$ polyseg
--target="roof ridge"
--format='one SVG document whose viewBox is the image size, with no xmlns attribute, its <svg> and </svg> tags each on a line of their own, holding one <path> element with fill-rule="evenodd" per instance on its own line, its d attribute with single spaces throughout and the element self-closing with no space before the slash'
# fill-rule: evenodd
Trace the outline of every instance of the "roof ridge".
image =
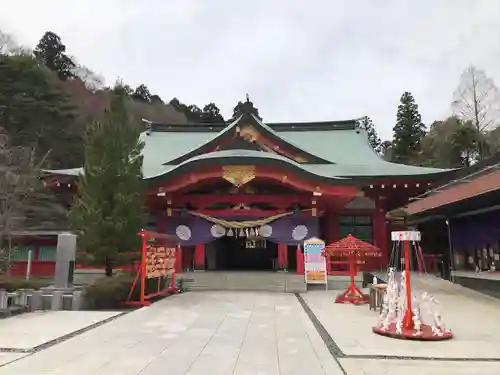
<svg viewBox="0 0 500 375">
<path fill-rule="evenodd" d="M 275 132 L 286 131 L 322 131 L 345 130 L 354 130 L 358 128 L 358 119 L 325 121 L 303 122 L 278 122 L 268 123 L 256 118 L 257 120 L 267 128 Z M 203 122 L 182 124 L 176 123 L 161 123 L 142 119 L 143 122 L 147 124 L 148 129 L 153 132 L 219 132 L 233 125 L 235 120 L 223 123 L 201 123 Z"/>
</svg>

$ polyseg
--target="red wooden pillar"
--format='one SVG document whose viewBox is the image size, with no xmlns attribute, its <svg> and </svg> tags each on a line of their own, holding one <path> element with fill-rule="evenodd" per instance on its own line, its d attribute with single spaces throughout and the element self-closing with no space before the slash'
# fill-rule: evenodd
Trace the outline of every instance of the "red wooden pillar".
<svg viewBox="0 0 500 375">
<path fill-rule="evenodd" d="M 287 250 L 287 245 L 282 243 L 278 243 L 278 269 L 285 269 L 288 267 Z"/>
<path fill-rule="evenodd" d="M 381 261 L 381 268 L 386 269 L 388 265 L 388 228 L 387 221 L 385 217 L 386 213 L 386 201 L 384 196 L 380 196 L 375 199 L 375 210 L 372 217 L 373 221 L 374 242 L 380 249 L 382 254 Z"/>
<path fill-rule="evenodd" d="M 199 244 L 195 246 L 194 259 L 194 265 L 196 270 L 204 270 L 205 268 L 205 244 Z"/>
<path fill-rule="evenodd" d="M 335 242 L 341 239 L 340 232 L 340 224 L 339 213 L 334 211 L 330 208 L 324 217 L 325 223 L 325 227 L 324 240 L 327 245 L 333 242 Z M 327 271 L 329 275 L 333 274 L 333 269 L 331 268 L 335 266 L 330 264 L 330 259 L 328 256 L 326 260 L 327 264 Z"/>
<path fill-rule="evenodd" d="M 179 245 L 178 244 L 176 251 L 175 268 L 175 272 L 178 273 L 182 273 L 183 271 L 183 266 L 182 251 L 182 247 Z"/>
<path fill-rule="evenodd" d="M 283 244 L 283 261 L 284 267 L 287 271 L 288 269 L 288 246 L 287 244 Z"/>
<path fill-rule="evenodd" d="M 300 245 L 298 245 L 297 248 L 296 252 L 297 266 L 297 274 L 299 274 L 303 275 L 305 270 L 304 269 L 304 256 Z"/>
<path fill-rule="evenodd" d="M 340 213 L 336 212 L 329 211 L 326 218 L 327 222 L 326 221 L 327 227 L 327 234 L 325 239 L 324 239 L 327 244 L 337 241 L 341 240 L 340 231 L 340 223 L 339 214 Z"/>
</svg>

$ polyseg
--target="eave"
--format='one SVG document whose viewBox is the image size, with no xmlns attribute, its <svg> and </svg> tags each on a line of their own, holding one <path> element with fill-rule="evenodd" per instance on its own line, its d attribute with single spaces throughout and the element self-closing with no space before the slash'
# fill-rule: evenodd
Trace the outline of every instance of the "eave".
<svg viewBox="0 0 500 375">
<path fill-rule="evenodd" d="M 425 217 L 447 216 L 456 214 L 462 210 L 473 209 L 477 208 L 478 202 L 482 201 L 482 205 L 490 205 L 495 203 L 500 195 L 500 164 L 495 164 L 470 175 L 466 175 L 459 179 L 451 181 L 446 184 L 431 190 L 416 198 L 406 206 L 399 209 L 404 211 L 411 220 L 421 220 Z"/>
</svg>

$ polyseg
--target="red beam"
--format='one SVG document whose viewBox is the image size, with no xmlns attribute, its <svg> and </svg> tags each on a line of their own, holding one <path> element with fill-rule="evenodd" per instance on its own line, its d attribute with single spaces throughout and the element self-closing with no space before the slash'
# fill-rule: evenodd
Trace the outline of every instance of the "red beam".
<svg viewBox="0 0 500 375">
<path fill-rule="evenodd" d="M 241 216 L 267 217 L 277 215 L 286 212 L 285 210 L 261 210 L 256 208 L 252 208 L 247 210 L 242 209 L 238 210 L 231 209 L 215 210 L 211 210 L 203 209 L 194 211 L 197 213 L 203 214 L 218 217 Z"/>
<path fill-rule="evenodd" d="M 187 203 L 189 203 L 198 208 L 207 208 L 211 205 L 219 203 L 228 203 L 234 205 L 238 205 L 240 204 L 247 205 L 255 203 L 266 203 L 278 208 L 284 209 L 289 207 L 294 204 L 300 204 L 304 206 L 311 206 L 311 196 L 297 195 L 266 195 L 236 194 L 232 195 L 228 194 L 223 195 L 211 194 L 193 194 L 191 195 L 176 196 L 172 197 L 172 203 L 176 205 Z"/>
<path fill-rule="evenodd" d="M 320 182 L 315 183 L 311 182 L 309 178 L 300 177 L 293 173 L 283 173 L 283 170 L 268 167 L 258 166 L 255 171 L 256 179 L 267 179 L 275 181 L 286 186 L 291 186 L 298 190 L 311 193 L 314 192 L 320 193 L 325 196 L 350 196 L 354 197 L 359 195 L 359 190 L 354 186 L 346 186 Z M 161 191 L 167 194 L 176 192 L 204 181 L 214 180 L 218 180 L 222 179 L 222 166 L 216 166 L 198 171 L 184 174 L 180 177 L 166 184 L 159 184 L 151 189 L 149 192 L 155 194 Z"/>
</svg>

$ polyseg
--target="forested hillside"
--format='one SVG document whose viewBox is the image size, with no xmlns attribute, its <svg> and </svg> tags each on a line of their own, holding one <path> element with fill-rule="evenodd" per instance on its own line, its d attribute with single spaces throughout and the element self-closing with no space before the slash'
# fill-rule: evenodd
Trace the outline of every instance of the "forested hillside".
<svg viewBox="0 0 500 375">
<path fill-rule="evenodd" d="M 143 83 L 134 89 L 120 79 L 108 86 L 104 84 L 103 79 L 66 53 L 66 47 L 60 37 L 50 31 L 44 34 L 37 45 L 32 49 L 20 47 L 12 37 L 0 31 L 0 126 L 6 131 L 12 144 L 35 149 L 38 160 L 44 159 L 44 168 L 71 168 L 83 165 L 83 143 L 82 138 L 86 126 L 93 121 L 102 120 L 105 109 L 109 104 L 111 90 L 118 84 L 124 87 L 128 97 L 126 107 L 132 122 L 143 127 L 142 119 L 180 124 L 199 121 L 216 122 L 225 121 L 215 103 L 209 103 L 201 109 L 195 105 L 185 105 L 176 98 L 167 103 L 157 95 L 151 93 Z"/>
<path fill-rule="evenodd" d="M 145 83 L 133 88 L 128 85 L 125 77 L 107 85 L 100 76 L 68 54 L 66 46 L 58 35 L 50 31 L 45 33 L 36 46 L 20 47 L 12 37 L 0 31 L 0 125 L 8 135 L 12 144 L 33 148 L 39 161 L 43 156 L 45 168 L 69 168 L 83 165 L 83 146 L 82 137 L 87 124 L 102 119 L 110 98 L 110 92 L 117 85 L 123 87 L 127 95 L 126 110 L 133 123 L 143 127 L 142 119 L 164 122 L 184 124 L 199 122 L 224 122 L 224 118 L 216 104 L 212 102 L 200 107 L 194 104 L 185 104 L 172 93 L 173 99 L 167 100 L 150 91 Z M 422 120 L 416 98 L 409 92 L 402 93 L 393 126 L 393 136 L 391 140 L 381 140 L 377 134 L 376 126 L 369 117 L 363 117 L 359 125 L 367 130 L 370 143 L 374 150 L 387 160 L 400 163 L 448 168 L 467 166 L 500 151 L 500 92 L 491 78 L 482 70 L 473 65 L 465 69 L 454 92 L 450 94 L 449 117 L 425 124 Z M 242 103 L 238 101 L 231 118 L 237 114 Z"/>
</svg>

